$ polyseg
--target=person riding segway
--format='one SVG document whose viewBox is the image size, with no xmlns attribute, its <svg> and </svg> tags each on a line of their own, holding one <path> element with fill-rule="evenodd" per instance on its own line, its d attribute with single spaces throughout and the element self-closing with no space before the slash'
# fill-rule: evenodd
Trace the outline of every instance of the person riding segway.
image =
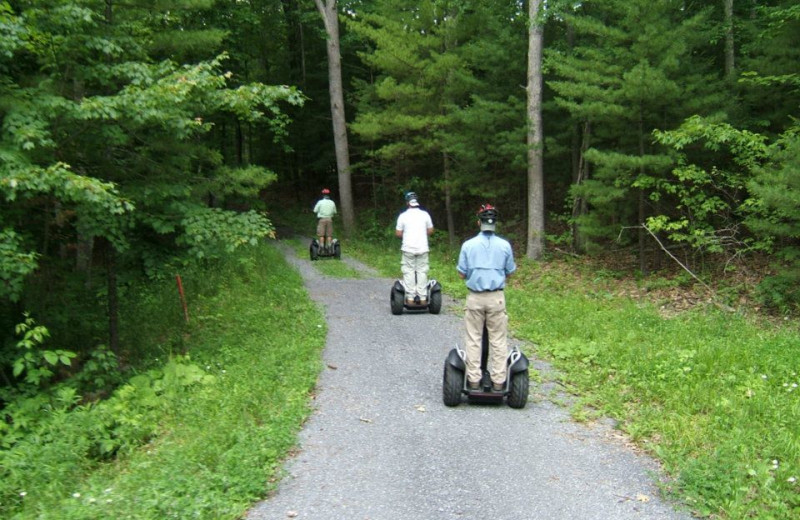
<svg viewBox="0 0 800 520">
<path fill-rule="evenodd" d="M 460 402 L 462 392 L 471 400 L 482 401 L 500 401 L 507 395 L 509 405 L 516 408 L 522 408 L 527 400 L 529 380 L 527 358 L 515 347 L 509 350 L 507 339 L 508 320 L 504 291 L 506 280 L 516 269 L 512 248 L 508 241 L 494 234 L 499 214 L 496 208 L 489 204 L 483 204 L 477 212 L 479 234 L 462 244 L 456 271 L 465 282 L 468 290 L 465 317 L 465 350 L 453 348 L 445 362 L 443 386 L 443 397 L 445 405 L 454 406 Z"/>
<path fill-rule="evenodd" d="M 312 261 L 324 256 L 338 258 L 340 257 L 340 247 L 338 241 L 333 238 L 333 218 L 337 212 L 336 204 L 330 198 L 330 191 L 327 187 L 321 190 L 322 197 L 315 205 L 312 211 L 316 214 L 318 220 L 316 230 L 317 238 L 313 239 L 310 245 L 310 257 Z"/>
<path fill-rule="evenodd" d="M 429 264 L 429 253 L 428 238 L 434 231 L 432 220 L 428 212 L 420 208 L 416 193 L 412 192 L 407 192 L 404 197 L 408 208 L 398 216 L 395 233 L 397 237 L 402 239 L 401 250 L 401 267 L 404 279 L 395 282 L 391 292 L 390 301 L 393 314 L 402 314 L 404 308 L 411 310 L 427 310 L 437 315 L 441 307 L 441 286 L 434 280 L 428 280 Z"/>
</svg>

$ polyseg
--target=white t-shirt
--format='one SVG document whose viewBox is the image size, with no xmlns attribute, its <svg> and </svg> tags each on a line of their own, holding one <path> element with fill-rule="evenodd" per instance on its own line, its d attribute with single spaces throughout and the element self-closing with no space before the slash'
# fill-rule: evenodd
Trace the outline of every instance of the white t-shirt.
<svg viewBox="0 0 800 520">
<path fill-rule="evenodd" d="M 428 241 L 428 229 L 434 228 L 430 215 L 425 211 L 417 207 L 411 207 L 399 215 L 396 226 L 396 230 L 403 231 L 401 251 L 413 254 L 419 254 L 429 252 Z"/>
</svg>

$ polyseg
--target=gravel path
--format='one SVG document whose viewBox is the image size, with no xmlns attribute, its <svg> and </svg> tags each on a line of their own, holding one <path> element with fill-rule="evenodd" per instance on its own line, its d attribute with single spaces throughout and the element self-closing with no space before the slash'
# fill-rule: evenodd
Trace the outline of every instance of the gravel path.
<svg viewBox="0 0 800 520">
<path fill-rule="evenodd" d="M 572 422 L 564 409 L 543 398 L 535 384 L 526 408 L 517 411 L 505 405 L 478 405 L 465 403 L 450 409 L 442 404 L 442 370 L 446 353 L 462 339 L 461 304 L 445 296 L 441 315 L 405 313 L 396 317 L 390 313 L 389 297 L 392 280 L 378 277 L 373 270 L 343 256 L 342 260 L 359 269 L 362 279 L 339 279 L 322 276 L 311 262 L 284 248 L 288 260 L 300 270 L 312 298 L 324 306 L 329 329 L 324 356 L 325 368 L 320 376 L 314 412 L 299 436 L 299 452 L 286 463 L 285 475 L 275 495 L 253 507 L 247 519 L 382 520 L 660 519 L 691 519 L 659 498 L 653 482 L 659 468 L 653 461 L 634 452 L 608 426 L 585 426 Z M 540 361 L 534 365 L 547 369 Z"/>
</svg>

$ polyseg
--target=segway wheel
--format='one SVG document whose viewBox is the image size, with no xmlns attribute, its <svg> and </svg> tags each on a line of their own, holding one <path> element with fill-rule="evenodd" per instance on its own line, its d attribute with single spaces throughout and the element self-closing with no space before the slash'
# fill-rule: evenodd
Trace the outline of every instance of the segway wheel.
<svg viewBox="0 0 800 520">
<path fill-rule="evenodd" d="M 430 294 L 429 311 L 432 314 L 439 314 L 441 309 L 442 303 L 442 295 L 441 291 L 435 291 Z"/>
<path fill-rule="evenodd" d="M 390 301 L 391 311 L 393 315 L 400 315 L 403 313 L 404 303 L 404 293 L 398 290 L 393 287 L 391 291 L 390 297 Z"/>
<path fill-rule="evenodd" d="M 461 401 L 461 395 L 464 383 L 464 373 L 446 361 L 445 360 L 443 378 L 443 403 L 447 406 L 451 407 L 459 405 Z"/>
<path fill-rule="evenodd" d="M 313 240 L 310 245 L 309 250 L 310 256 L 310 260 L 313 261 L 317 260 L 317 259 L 319 255 L 319 246 L 316 240 Z"/>
<path fill-rule="evenodd" d="M 337 240 L 333 245 L 333 255 L 335 259 L 340 259 L 341 257 L 341 249 L 340 245 Z"/>
<path fill-rule="evenodd" d="M 524 408 L 527 402 L 529 391 L 529 374 L 528 370 L 524 370 L 511 375 L 510 389 L 508 397 L 508 405 L 513 408 Z"/>
</svg>

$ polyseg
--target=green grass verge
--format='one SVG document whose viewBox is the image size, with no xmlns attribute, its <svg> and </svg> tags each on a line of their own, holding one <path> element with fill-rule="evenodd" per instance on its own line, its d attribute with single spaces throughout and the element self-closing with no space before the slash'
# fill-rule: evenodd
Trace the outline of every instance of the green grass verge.
<svg viewBox="0 0 800 520">
<path fill-rule="evenodd" d="M 518 258 L 519 269 L 506 293 L 512 330 L 516 337 L 535 344 L 536 355 L 551 362 L 564 385 L 575 395 L 573 415 L 581 421 L 604 415 L 616 419 L 620 429 L 663 462 L 665 470 L 676 479 L 665 491 L 674 494 L 698 515 L 717 518 L 746 518 L 775 519 L 800 518 L 800 339 L 797 328 L 759 324 L 738 315 L 703 309 L 668 318 L 660 315 L 655 305 L 638 303 L 617 295 L 615 282 L 602 273 L 580 272 L 571 266 L 532 262 Z M 399 276 L 399 246 L 387 240 L 380 244 L 351 241 L 347 251 L 387 276 Z M 431 252 L 431 276 L 439 280 L 447 293 L 462 299 L 466 291 L 455 271 L 457 256 L 435 240 Z"/>
<path fill-rule="evenodd" d="M 299 275 L 288 267 L 277 249 L 268 244 L 238 254 L 211 269 L 184 273 L 191 322 L 171 348 L 183 349 L 190 359 L 167 363 L 159 377 L 123 387 L 116 393 L 139 394 L 138 399 L 114 397 L 108 402 L 121 409 L 105 410 L 103 417 L 96 416 L 101 407 L 83 406 L 58 414 L 75 413 L 76 420 L 64 420 L 70 429 L 23 442 L 3 453 L 2 516 L 9 518 L 50 518 L 57 519 L 112 518 L 162 519 L 167 518 L 237 518 L 272 487 L 281 464 L 296 442 L 296 434 L 309 413 L 309 398 L 321 366 L 319 354 L 325 342 L 326 326 L 321 312 L 308 298 Z M 153 427 L 146 445 L 117 453 L 117 457 L 101 463 L 90 457 L 97 447 L 88 446 L 77 437 L 92 438 L 94 429 L 106 427 L 118 432 L 139 426 L 137 420 Z M 156 296 L 150 311 L 157 313 L 177 304 L 173 288 L 171 301 L 160 301 Z"/>
</svg>

